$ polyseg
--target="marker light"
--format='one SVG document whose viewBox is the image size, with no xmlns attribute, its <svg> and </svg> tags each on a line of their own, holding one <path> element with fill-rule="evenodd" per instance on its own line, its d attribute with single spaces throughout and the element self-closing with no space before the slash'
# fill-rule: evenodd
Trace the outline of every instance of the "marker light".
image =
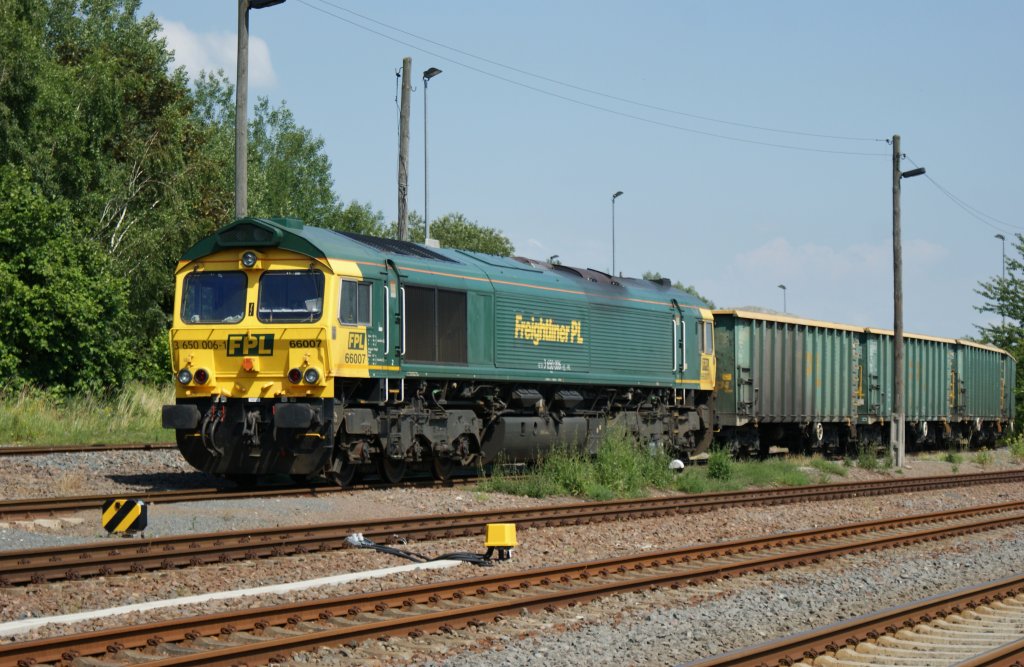
<svg viewBox="0 0 1024 667">
<path fill-rule="evenodd" d="M 194 376 L 194 380 L 196 384 L 202 385 L 206 383 L 209 379 L 209 372 L 205 369 L 200 368 L 195 372 Z"/>
<path fill-rule="evenodd" d="M 181 384 L 185 385 L 189 384 L 192 380 L 192 373 L 186 368 L 179 370 L 177 375 L 177 379 Z"/>
<path fill-rule="evenodd" d="M 314 368 L 310 368 L 305 371 L 303 378 L 307 384 L 313 384 L 317 383 L 320 377 L 318 370 Z"/>
<path fill-rule="evenodd" d="M 241 259 L 242 265 L 246 268 L 250 268 L 254 267 L 258 259 L 256 254 L 252 251 L 248 251 L 243 254 Z"/>
<path fill-rule="evenodd" d="M 302 373 L 299 368 L 294 368 L 289 370 L 287 376 L 290 382 L 294 384 L 300 383 L 302 379 Z"/>
</svg>

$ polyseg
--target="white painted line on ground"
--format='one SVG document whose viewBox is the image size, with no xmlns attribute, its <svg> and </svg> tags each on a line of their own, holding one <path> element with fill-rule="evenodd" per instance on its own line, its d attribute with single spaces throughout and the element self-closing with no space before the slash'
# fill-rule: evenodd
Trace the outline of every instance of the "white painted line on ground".
<svg viewBox="0 0 1024 667">
<path fill-rule="evenodd" d="M 161 600 L 77 613 L 19 620 L 0 624 L 0 636 L 6 637 L 50 624 L 63 624 L 175 606 L 197 604 L 215 600 L 272 594 L 339 584 L 368 579 L 385 577 L 393 574 L 426 569 L 441 569 L 463 564 L 464 561 L 448 560 L 441 560 L 353 573 L 289 583 L 231 591 L 226 591 Z"/>
</svg>

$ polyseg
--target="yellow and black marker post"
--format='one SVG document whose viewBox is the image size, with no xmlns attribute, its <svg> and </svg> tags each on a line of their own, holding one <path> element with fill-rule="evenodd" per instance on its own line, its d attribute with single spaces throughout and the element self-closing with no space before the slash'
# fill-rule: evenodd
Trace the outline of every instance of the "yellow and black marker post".
<svg viewBox="0 0 1024 667">
<path fill-rule="evenodd" d="M 147 524 L 147 507 L 144 501 L 136 499 L 110 499 L 105 501 L 102 507 L 102 525 L 108 533 L 130 533 L 143 531 Z"/>
</svg>

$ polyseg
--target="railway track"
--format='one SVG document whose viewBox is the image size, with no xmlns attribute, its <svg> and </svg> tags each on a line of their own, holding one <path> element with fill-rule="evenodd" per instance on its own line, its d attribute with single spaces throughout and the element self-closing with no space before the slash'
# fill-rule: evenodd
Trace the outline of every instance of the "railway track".
<svg viewBox="0 0 1024 667">
<path fill-rule="evenodd" d="M 140 443 L 108 444 L 98 443 L 100 444 L 60 446 L 0 446 L 0 456 L 12 456 L 35 455 L 62 453 L 77 453 L 103 451 L 146 450 L 172 449 L 177 447 L 174 443 Z"/>
<path fill-rule="evenodd" d="M 915 665 L 976 667 L 1021 664 L 1018 660 L 1024 660 L 1024 575 L 968 588 L 855 619 L 731 652 L 713 658 L 690 663 L 685 667 L 763 667 L 780 665 L 810 667 L 814 665 Z"/>
<path fill-rule="evenodd" d="M 0 646 L 0 666 L 63 662 L 96 665 L 150 664 L 156 666 L 255 664 L 287 660 L 290 654 L 327 645 L 357 647 L 360 642 L 380 636 L 419 636 L 427 632 L 451 632 L 467 626 L 494 622 L 525 611 L 551 610 L 634 590 L 702 583 L 721 578 L 817 563 L 825 559 L 1024 524 L 1024 503 L 1009 503 L 948 512 L 862 523 L 592 561 L 349 596 L 185 618 Z"/>
<path fill-rule="evenodd" d="M 59 513 L 99 509 L 105 500 L 115 497 L 128 497 L 141 499 L 152 505 L 183 502 L 289 496 L 313 496 L 365 489 L 390 487 L 395 485 L 380 483 L 364 483 L 344 488 L 331 484 L 324 483 L 301 486 L 288 486 L 251 489 L 208 487 L 162 491 L 116 492 L 111 494 L 46 498 L 31 498 L 0 500 L 0 519 L 28 519 L 41 516 L 53 516 Z M 444 486 L 469 483 L 476 480 L 471 477 L 454 477 L 444 482 L 428 479 L 419 480 L 411 479 L 403 482 L 401 486 L 423 487 Z"/>
<path fill-rule="evenodd" d="M 17 585 L 183 567 L 256 558 L 274 557 L 347 548 L 345 538 L 356 532 L 382 544 L 400 538 L 425 540 L 482 535 L 487 523 L 514 523 L 523 528 L 570 525 L 701 512 L 737 506 L 771 505 L 946 488 L 963 483 L 1004 483 L 1022 480 L 1024 470 L 969 476 L 935 477 L 712 494 L 566 504 L 524 509 L 406 517 L 367 521 L 330 523 L 225 532 L 121 540 L 51 548 L 0 552 L 0 585 Z"/>
</svg>

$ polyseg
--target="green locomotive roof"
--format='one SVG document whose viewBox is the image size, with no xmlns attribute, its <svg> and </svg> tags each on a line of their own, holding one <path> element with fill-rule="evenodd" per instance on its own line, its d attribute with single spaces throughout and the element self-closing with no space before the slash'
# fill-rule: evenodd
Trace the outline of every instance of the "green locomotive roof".
<svg viewBox="0 0 1024 667">
<path fill-rule="evenodd" d="M 552 264 L 520 257 L 509 258 L 462 250 L 429 247 L 409 242 L 337 231 L 306 225 L 300 220 L 289 218 L 264 218 L 246 217 L 228 224 L 189 248 L 182 257 L 182 261 L 194 261 L 218 251 L 233 248 L 257 248 L 276 247 L 320 260 L 337 259 L 380 264 L 387 258 L 418 269 L 430 269 L 450 274 L 496 278 L 519 283 L 565 289 L 570 286 L 581 292 L 611 296 L 616 295 L 667 302 L 673 299 L 681 305 L 707 308 L 706 304 L 696 297 L 671 287 L 668 280 L 654 281 L 634 278 L 614 277 L 600 271 Z"/>
</svg>

